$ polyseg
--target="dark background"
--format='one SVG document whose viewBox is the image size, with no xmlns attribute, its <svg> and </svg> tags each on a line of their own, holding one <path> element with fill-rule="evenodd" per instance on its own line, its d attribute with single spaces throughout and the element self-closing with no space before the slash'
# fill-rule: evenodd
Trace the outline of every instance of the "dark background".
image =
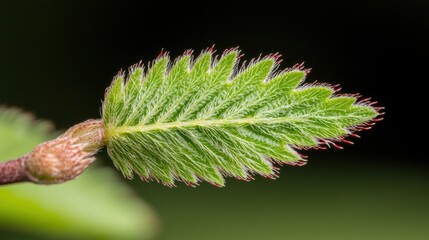
<svg viewBox="0 0 429 240">
<path fill-rule="evenodd" d="M 192 233 L 214 239 L 232 236 L 258 239 L 273 227 L 271 239 L 282 239 L 290 233 L 295 239 L 318 236 L 329 239 L 342 239 L 341 230 L 351 239 L 362 237 L 380 239 L 414 235 L 414 239 L 424 239 L 429 232 L 423 228 L 429 224 L 427 202 L 429 198 L 427 157 L 422 153 L 426 146 L 427 89 L 422 85 L 428 81 L 427 75 L 429 28 L 429 8 L 425 1 L 350 1 L 312 3 L 304 1 L 297 3 L 285 1 L 281 3 L 262 1 L 257 3 L 241 2 L 201 1 L 197 3 L 138 2 L 130 1 L 107 2 L 101 1 L 1 1 L 0 6 L 0 100 L 2 104 L 15 105 L 31 111 L 40 118 L 49 119 L 62 129 L 89 118 L 99 118 L 101 101 L 106 87 L 117 72 L 141 60 L 145 63 L 155 58 L 162 48 L 170 52 L 173 57 L 192 47 L 196 53 L 214 44 L 220 53 L 226 48 L 239 46 L 247 59 L 274 52 L 283 54 L 284 60 L 281 66 L 286 67 L 302 62 L 313 70 L 307 80 L 341 84 L 345 93 L 359 92 L 378 101 L 380 106 L 385 106 L 385 119 L 344 150 L 330 150 L 323 152 L 309 151 L 309 164 L 303 168 L 283 167 L 280 179 L 276 181 L 260 179 L 252 183 L 242 183 L 228 178 L 226 189 L 219 189 L 206 185 L 193 189 L 184 188 L 168 189 L 153 183 L 148 184 L 135 181 L 130 182 L 155 208 L 165 221 L 162 237 L 169 239 L 179 239 Z M 273 215 L 263 215 L 261 209 L 273 201 L 281 207 L 271 210 Z M 294 225 L 307 226 L 283 232 L 282 227 Z M 276 202 L 279 198 L 285 200 L 285 205 Z M 297 207 L 291 207 L 295 197 Z M 278 225 L 268 224 L 274 219 Z"/>
</svg>

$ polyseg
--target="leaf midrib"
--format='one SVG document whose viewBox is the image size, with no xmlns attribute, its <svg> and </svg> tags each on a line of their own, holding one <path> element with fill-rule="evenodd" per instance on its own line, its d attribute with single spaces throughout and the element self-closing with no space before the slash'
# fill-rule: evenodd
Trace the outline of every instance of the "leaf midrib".
<svg viewBox="0 0 429 240">
<path fill-rule="evenodd" d="M 106 126 L 106 136 L 111 137 L 118 136 L 122 134 L 140 132 L 162 131 L 166 131 L 181 128 L 205 127 L 206 128 L 212 127 L 231 126 L 253 125 L 256 124 L 266 124 L 289 123 L 301 122 L 303 121 L 302 117 L 292 116 L 294 117 L 258 118 L 252 118 L 230 119 L 224 119 L 202 120 L 196 120 L 181 122 L 176 122 L 156 123 L 148 125 L 142 124 L 143 125 L 127 126 L 118 126 L 110 125 Z"/>
</svg>

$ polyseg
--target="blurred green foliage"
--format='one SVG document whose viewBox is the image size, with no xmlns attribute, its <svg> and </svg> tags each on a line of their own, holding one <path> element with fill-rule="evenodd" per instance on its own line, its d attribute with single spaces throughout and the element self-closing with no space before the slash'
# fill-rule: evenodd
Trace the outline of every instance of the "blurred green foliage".
<svg viewBox="0 0 429 240">
<path fill-rule="evenodd" d="M 145 239 L 152 238 L 157 228 L 154 212 L 139 198 L 135 196 L 129 188 L 116 179 L 113 170 L 100 168 L 95 166 L 87 170 L 77 179 L 64 184 L 48 186 L 23 183 L 0 187 L 0 239 L 15 239 L 24 238 L 57 239 Z M 42 121 L 34 121 L 31 115 L 13 108 L 0 107 L 0 161 L 13 159 L 27 153 L 37 144 L 47 140 L 54 135 L 49 133 L 52 128 L 48 122 Z"/>
</svg>

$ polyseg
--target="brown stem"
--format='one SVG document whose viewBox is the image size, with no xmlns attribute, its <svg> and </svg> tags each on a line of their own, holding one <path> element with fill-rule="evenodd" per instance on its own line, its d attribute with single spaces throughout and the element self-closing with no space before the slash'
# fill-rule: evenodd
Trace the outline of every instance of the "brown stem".
<svg viewBox="0 0 429 240">
<path fill-rule="evenodd" d="M 15 160 L 11 160 L 6 162 L 0 163 L 0 185 L 15 183 L 21 182 L 30 181 L 30 180 L 27 175 L 26 169 L 24 164 L 25 160 L 25 157 L 21 157 Z"/>
<path fill-rule="evenodd" d="M 2 163 L 0 163 L 0 185 L 27 181 L 39 184 L 51 184 L 62 183 L 73 179 L 80 175 L 95 159 L 94 156 L 99 149 L 105 145 L 103 121 L 100 118 L 95 120 L 88 120 L 72 127 L 63 134 L 55 139 L 39 144 L 29 153 L 17 159 Z"/>
</svg>

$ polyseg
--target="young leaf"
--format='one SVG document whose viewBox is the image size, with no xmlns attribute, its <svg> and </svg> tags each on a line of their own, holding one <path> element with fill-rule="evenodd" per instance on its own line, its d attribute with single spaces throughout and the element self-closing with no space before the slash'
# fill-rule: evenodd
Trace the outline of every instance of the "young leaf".
<svg viewBox="0 0 429 240">
<path fill-rule="evenodd" d="M 254 173 L 269 177 L 275 177 L 275 168 L 272 163 L 302 165 L 306 161 L 293 149 L 306 148 L 321 148 L 322 144 L 339 147 L 334 141 L 344 141 L 345 136 L 361 129 L 379 114 L 377 108 L 372 107 L 370 103 L 363 101 L 356 103 L 357 96 L 337 96 L 335 88 L 327 85 L 300 85 L 309 72 L 298 66 L 280 72 L 276 71 L 279 55 L 272 55 L 254 60 L 238 69 L 240 52 L 234 49 L 225 52 L 218 60 L 211 51 L 205 51 L 193 61 L 189 51 L 171 63 L 166 55 L 156 59 L 145 73 L 141 65 L 132 66 L 127 77 L 123 72 L 116 77 L 106 93 L 103 109 L 103 116 L 108 152 L 116 165 L 126 177 L 131 178 L 135 172 L 144 180 L 155 180 L 171 187 L 176 179 L 192 185 L 204 180 L 218 186 L 224 186 L 224 175 L 246 180 L 251 179 Z"/>
</svg>

